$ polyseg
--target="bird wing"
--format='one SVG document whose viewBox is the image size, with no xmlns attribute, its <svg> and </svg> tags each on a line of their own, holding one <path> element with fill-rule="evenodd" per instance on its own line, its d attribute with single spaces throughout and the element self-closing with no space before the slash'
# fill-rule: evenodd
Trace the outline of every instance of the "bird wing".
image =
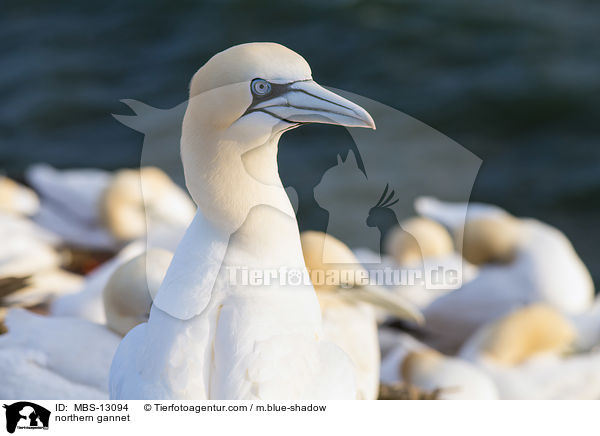
<svg viewBox="0 0 600 436">
<path fill-rule="evenodd" d="M 154 300 L 154 305 L 173 317 L 182 320 L 186 320 L 202 313 L 209 303 L 216 280 L 224 260 L 230 236 L 217 229 L 198 211 L 176 250 L 163 282 Z"/>
<path fill-rule="evenodd" d="M 47 356 L 39 350 L 20 347 L 0 348 L 0 389 L 0 398 L 7 400 L 105 400 L 108 396 L 105 390 L 100 390 L 93 387 L 76 383 L 47 368 Z"/>
<path fill-rule="evenodd" d="M 522 265 L 515 265 L 515 268 L 495 265 L 481 268 L 477 277 L 456 290 L 440 297 L 428 305 L 423 311 L 425 318 L 425 328 L 428 333 L 426 342 L 431 346 L 443 352 L 453 354 L 481 326 L 508 313 L 517 308 L 537 301 L 536 297 L 526 271 L 521 270 Z"/>
<path fill-rule="evenodd" d="M 212 363 L 211 330 L 215 321 L 204 315 L 188 320 L 176 319 L 153 305 L 151 311 L 149 321 L 137 326 L 126 335 L 115 354 L 110 371 L 109 382 L 110 399 L 208 399 L 208 378 Z M 206 311 L 213 313 L 217 311 Z"/>
<path fill-rule="evenodd" d="M 165 392 L 162 396 L 160 392 L 156 392 L 155 386 L 143 379 L 142 370 L 139 366 L 139 362 L 146 335 L 147 324 L 143 323 L 130 330 L 119 346 L 116 352 L 110 368 L 109 381 L 109 395 L 111 399 L 168 399 L 169 397 Z M 153 365 L 152 360 L 148 364 Z"/>
<path fill-rule="evenodd" d="M 137 398 L 187 398 L 200 399 L 208 397 L 208 372 L 210 368 L 210 343 L 216 322 L 214 318 L 218 310 L 206 310 L 211 302 L 215 286 L 228 245 L 229 235 L 223 235 L 198 211 L 177 248 L 163 281 L 154 300 L 148 323 L 142 324 L 129 332 L 121 344 L 114 358 L 110 376 L 110 398 L 128 399 Z"/>
<path fill-rule="evenodd" d="M 487 364 L 485 368 L 497 384 L 501 399 L 600 399 L 600 352 L 594 352 L 564 357 L 544 354 L 534 358 L 516 367 L 503 367 Z"/>
<path fill-rule="evenodd" d="M 78 319 L 41 316 L 22 309 L 12 309 L 7 314 L 5 322 L 9 333 L 0 336 L 0 349 L 26 348 L 38 351 L 46 357 L 45 365 L 47 369 L 72 382 L 93 387 L 98 390 L 106 391 L 108 384 L 108 372 L 113 355 L 120 341 L 119 337 L 103 326 Z"/>
<path fill-rule="evenodd" d="M 105 323 L 106 319 L 103 300 L 103 290 L 112 275 L 118 267 L 134 257 L 142 253 L 146 248 L 145 242 L 137 241 L 129 244 L 120 251 L 118 255 L 100 265 L 91 272 L 85 278 L 85 282 L 80 291 L 59 297 L 52 302 L 50 310 L 52 315 L 57 316 L 65 316 L 81 318 L 98 323 Z"/>
<path fill-rule="evenodd" d="M 253 353 L 249 356 L 250 362 L 246 374 L 250 391 L 242 398 L 267 399 L 276 399 L 283 400 L 292 398 L 299 399 L 352 399 L 356 396 L 355 385 L 347 382 L 354 380 L 353 367 L 347 355 L 336 345 L 330 342 L 320 341 L 299 334 L 297 335 L 276 335 L 266 340 L 257 342 Z M 289 378 L 291 374 L 295 375 L 293 379 Z"/>
<path fill-rule="evenodd" d="M 475 219 L 507 215 L 506 211 L 496 206 L 482 203 L 460 203 L 444 202 L 432 197 L 423 196 L 416 199 L 414 203 L 415 210 L 421 215 L 431 219 L 440 223 L 452 230 L 462 228 L 466 219 Z"/>
<path fill-rule="evenodd" d="M 353 366 L 347 355 L 333 343 L 324 341 L 320 329 L 320 311 L 313 290 L 296 288 L 292 290 L 283 288 L 272 290 L 263 289 L 229 296 L 221 305 L 215 320 L 216 328 L 212 341 L 214 347 L 207 360 L 212 361 L 210 395 L 211 399 L 354 399 L 356 394 L 354 380 Z M 259 292 L 266 292 L 261 298 L 256 298 Z M 293 307 L 293 312 L 282 309 Z"/>
<path fill-rule="evenodd" d="M 62 205 L 49 202 L 42 202 L 39 212 L 34 218 L 35 222 L 42 227 L 51 231 L 60 236 L 60 238 L 70 244 L 87 248 L 106 250 L 113 250 L 118 245 L 112 234 L 97 222 L 88 222 L 76 218 L 70 211 L 66 212 Z"/>
<path fill-rule="evenodd" d="M 98 206 L 101 195 L 108 186 L 112 178 L 111 172 L 98 169 L 58 170 L 47 164 L 36 164 L 27 169 L 26 174 L 27 181 L 41 194 L 44 200 L 59 206 L 65 210 L 68 214 L 72 214 L 81 220 L 95 223 L 98 219 Z"/>
</svg>

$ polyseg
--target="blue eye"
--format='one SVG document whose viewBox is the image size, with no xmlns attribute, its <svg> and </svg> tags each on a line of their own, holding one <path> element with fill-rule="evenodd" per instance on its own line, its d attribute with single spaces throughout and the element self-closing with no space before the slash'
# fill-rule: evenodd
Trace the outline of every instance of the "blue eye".
<svg viewBox="0 0 600 436">
<path fill-rule="evenodd" d="M 268 95 L 271 91 L 271 84 L 267 81 L 263 79 L 254 79 L 251 83 L 251 90 L 253 94 L 260 97 Z"/>
</svg>

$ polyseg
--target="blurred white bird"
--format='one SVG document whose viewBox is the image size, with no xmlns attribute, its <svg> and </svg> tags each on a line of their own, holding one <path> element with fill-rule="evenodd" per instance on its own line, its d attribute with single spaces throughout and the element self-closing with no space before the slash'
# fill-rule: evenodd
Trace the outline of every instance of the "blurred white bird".
<svg viewBox="0 0 600 436">
<path fill-rule="evenodd" d="M 200 209 L 177 249 L 164 281 L 155 299 L 148 323 L 134 328 L 121 343 L 112 365 L 110 385 L 111 398 L 247 399 L 356 398 L 351 360 L 336 345 L 323 340 L 319 306 L 312 284 L 273 283 L 254 286 L 239 284 L 229 276 L 241 267 L 259 271 L 293 271 L 306 275 L 296 218 L 278 174 L 276 155 L 278 140 L 283 132 L 304 123 L 317 122 L 373 128 L 374 122 L 365 110 L 316 84 L 305 60 L 291 50 L 277 44 L 256 43 L 236 46 L 214 56 L 193 77 L 182 132 L 181 148 L 187 188 Z"/>
<path fill-rule="evenodd" d="M 482 327 L 464 344 L 459 356 L 476 364 L 488 374 L 496 383 L 501 399 L 600 399 L 600 352 L 565 355 L 573 346 L 577 333 L 572 324 L 555 309 L 547 305 L 535 304 L 518 310 L 498 320 Z"/>
<path fill-rule="evenodd" d="M 39 208 L 39 199 L 34 191 L 22 185 L 7 177 L 0 175 L 0 212 L 13 214 L 30 216 L 36 214 Z"/>
<path fill-rule="evenodd" d="M 114 174 L 106 171 L 95 169 L 57 170 L 45 164 L 31 166 L 27 171 L 27 180 L 42 196 L 42 205 L 39 213 L 35 218 L 36 222 L 58 234 L 67 244 L 90 249 L 104 249 L 113 250 L 119 248 L 124 242 L 152 235 L 152 245 L 171 244 L 168 248 L 173 250 L 195 213 L 195 207 L 187 195 L 158 168 L 146 167 L 137 170 L 127 169 L 118 171 Z"/>
<path fill-rule="evenodd" d="M 369 277 L 367 273 L 348 247 L 342 242 L 332 236 L 321 232 L 309 231 L 301 233 L 300 237 L 303 253 L 307 268 L 313 278 L 320 277 L 324 280 L 313 281 L 321 309 L 324 338 L 336 344 L 351 358 L 354 365 L 357 390 L 357 399 L 378 399 L 380 354 L 377 332 L 377 324 L 374 307 L 378 307 L 399 317 L 415 322 L 421 322 L 422 318 L 418 310 L 401 298 L 388 291 L 371 285 L 365 279 Z M 328 262 L 323 261 L 323 250 L 326 239 L 328 246 Z"/>
<path fill-rule="evenodd" d="M 58 244 L 58 238 L 52 233 L 41 228 L 27 218 L 0 212 L 0 237 L 2 241 L 0 248 L 0 277 L 30 275 L 42 270 L 59 267 L 62 259 L 54 247 Z"/>
<path fill-rule="evenodd" d="M 75 317 L 102 324 L 106 322 L 102 293 L 110 278 L 119 267 L 140 254 L 144 253 L 147 245 L 141 241 L 136 241 L 127 245 L 114 257 L 100 265 L 85 276 L 84 282 L 76 291 L 66 295 L 60 296 L 52 301 L 50 307 L 50 313 L 54 316 L 71 317 Z"/>
<path fill-rule="evenodd" d="M 383 384 L 392 385 L 402 382 L 415 386 L 427 392 L 438 392 L 437 398 L 449 400 L 491 400 L 498 399 L 498 391 L 492 379 L 483 371 L 470 362 L 457 358 L 444 355 L 426 346 L 407 334 L 394 332 L 394 344 L 389 344 L 389 349 L 382 361 L 381 370 L 381 380 Z"/>
<path fill-rule="evenodd" d="M 432 220 L 421 217 L 415 217 L 402 221 L 399 226 L 390 230 L 383 243 L 387 256 L 382 256 L 380 263 L 376 254 L 366 249 L 356 249 L 354 253 L 371 275 L 375 276 L 380 272 L 387 269 L 401 271 L 406 282 L 399 285 L 388 284 L 388 288 L 420 308 L 424 308 L 434 300 L 454 290 L 475 277 L 477 273 L 477 268 L 462 258 L 460 254 L 455 251 L 451 236 L 443 226 Z M 444 283 L 436 283 L 440 278 L 444 278 Z M 413 277 L 411 282 L 408 277 Z"/>
<path fill-rule="evenodd" d="M 103 293 L 104 300 L 103 309 L 106 313 L 106 326 L 71 317 L 41 316 L 22 309 L 10 309 L 6 317 L 7 334 L 0 335 L 0 397 L 7 399 L 108 399 L 108 375 L 113 356 L 121 339 L 130 329 L 147 320 L 152 302 L 152 295 L 156 293 L 172 256 L 169 252 L 159 249 L 152 249 L 119 266 L 111 276 Z"/>
<path fill-rule="evenodd" d="M 0 397 L 7 399 L 36 399 L 42 397 L 56 399 L 107 399 L 108 372 L 113 355 L 120 341 L 120 337 L 103 326 L 80 319 L 41 316 L 22 309 L 12 309 L 7 313 L 5 323 L 9 332 L 0 336 Z M 37 385 L 29 384 L 35 380 Z M 27 382 L 21 383 L 24 378 Z"/>
<path fill-rule="evenodd" d="M 498 207 L 478 204 L 468 205 L 445 203 L 429 198 L 420 198 L 415 205 L 419 213 L 439 221 L 455 231 L 457 242 L 465 259 L 479 265 L 478 275 L 471 281 L 466 283 L 459 289 L 432 302 L 424 311 L 432 339 L 429 344 L 447 353 L 455 353 L 462 343 L 479 327 L 522 306 L 536 302 L 545 302 L 568 314 L 582 313 L 589 309 L 593 300 L 594 288 L 590 274 L 566 237 L 557 229 L 533 219 L 517 219 Z"/>
<path fill-rule="evenodd" d="M 81 285 L 82 281 L 81 276 L 59 269 L 64 260 L 56 247 L 58 243 L 58 237 L 50 232 L 41 228 L 27 218 L 22 216 L 0 212 L 0 262 L 0 307 L 4 308 L 17 306 L 24 307 L 45 303 L 58 296 L 76 291 Z"/>
</svg>

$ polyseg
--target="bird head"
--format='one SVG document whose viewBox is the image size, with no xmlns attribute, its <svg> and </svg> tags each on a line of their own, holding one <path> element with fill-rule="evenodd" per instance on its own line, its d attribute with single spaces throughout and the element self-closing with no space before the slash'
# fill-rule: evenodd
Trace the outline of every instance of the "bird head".
<svg viewBox="0 0 600 436">
<path fill-rule="evenodd" d="M 215 55 L 197 71 L 191 82 L 189 105 L 195 106 L 197 99 L 202 108 L 201 119 L 194 122 L 201 122 L 222 134 L 226 131 L 232 138 L 243 137 L 245 142 L 254 139 L 265 143 L 264 139 L 306 123 L 324 123 L 352 127 L 376 128 L 373 119 L 363 108 L 318 85 L 312 78 L 310 67 L 304 58 L 288 48 L 276 43 L 249 43 L 232 47 Z"/>
<path fill-rule="evenodd" d="M 522 228 L 518 219 L 507 214 L 493 217 L 485 217 L 468 220 L 465 224 L 464 229 L 458 229 L 455 233 L 455 237 L 458 246 L 462 239 L 462 254 L 464 258 L 475 265 L 479 265 L 489 263 L 501 263 L 506 264 L 512 262 L 516 256 Z"/>
<path fill-rule="evenodd" d="M 152 248 L 147 251 L 129 260 L 114 271 L 103 290 L 103 299 L 107 325 L 110 329 L 123 336 L 130 330 L 138 324 L 147 321 L 154 297 L 157 293 L 172 259 L 172 255 L 169 251 L 157 248 Z"/>
<path fill-rule="evenodd" d="M 161 169 L 154 167 L 143 167 L 139 169 L 124 169 L 117 172 L 104 192 L 100 204 L 100 213 L 105 224 L 115 238 L 120 241 L 129 241 L 146 235 L 149 220 L 171 226 L 186 228 L 196 212 L 192 202 L 182 190 Z"/>
<path fill-rule="evenodd" d="M 576 330 L 572 323 L 562 314 L 553 307 L 539 302 L 516 310 L 482 329 L 477 339 L 481 342 L 480 349 L 484 356 L 498 364 L 509 366 L 516 366 L 538 354 L 544 353 L 549 354 L 562 354 L 571 350 L 576 336 Z"/>
<path fill-rule="evenodd" d="M 336 238 L 323 232 L 313 231 L 304 231 L 300 236 L 304 259 L 319 299 L 321 306 L 334 304 L 363 303 L 382 309 L 396 317 L 418 323 L 423 323 L 423 317 L 419 310 L 401 296 L 369 283 L 369 275 L 348 246 Z"/>
<path fill-rule="evenodd" d="M 387 235 L 385 243 L 385 250 L 389 254 L 401 265 L 421 262 L 426 258 L 438 258 L 450 255 L 454 252 L 454 246 L 450 233 L 440 224 L 427 218 L 419 217 L 414 217 L 403 221 L 400 225 L 396 227 Z"/>
</svg>

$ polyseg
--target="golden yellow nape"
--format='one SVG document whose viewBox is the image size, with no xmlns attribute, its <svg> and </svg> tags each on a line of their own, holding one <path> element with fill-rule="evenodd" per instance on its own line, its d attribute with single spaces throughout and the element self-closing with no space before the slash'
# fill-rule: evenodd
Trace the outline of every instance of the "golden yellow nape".
<svg viewBox="0 0 600 436">
<path fill-rule="evenodd" d="M 126 169 L 118 171 L 113 178 L 109 186 L 104 193 L 100 206 L 101 217 L 112 234 L 119 240 L 125 241 L 134 239 L 143 236 L 146 232 L 146 217 L 145 200 L 150 203 L 153 199 L 158 199 L 170 189 L 174 184 L 165 172 L 155 167 L 144 167 L 139 169 Z"/>
<path fill-rule="evenodd" d="M 425 373 L 426 372 L 433 371 L 441 362 L 444 356 L 436 350 L 428 348 L 424 348 L 424 349 L 412 351 L 408 353 L 402 362 L 399 368 L 399 374 L 404 381 L 408 383 L 415 383 L 414 377 L 417 371 Z"/>
<path fill-rule="evenodd" d="M 394 228 L 389 232 L 384 245 L 386 252 L 394 258 L 398 264 L 407 264 L 421 262 L 424 258 L 439 257 L 450 255 L 454 250 L 454 245 L 451 237 L 448 231 L 440 224 L 430 219 L 421 217 L 413 217 L 402 222 L 399 227 Z"/>
<path fill-rule="evenodd" d="M 488 263 L 509 263 L 513 260 L 516 253 L 517 244 L 520 237 L 520 228 L 518 219 L 507 214 L 502 216 L 468 220 L 465 225 L 464 230 L 460 229 L 456 232 L 456 238 L 457 246 L 462 248 L 462 255 L 468 261 L 476 265 Z"/>
<path fill-rule="evenodd" d="M 30 189 L 22 185 L 7 177 L 0 175 L 0 212 L 6 212 L 27 215 L 33 215 L 39 210 L 39 200 L 36 193 Z"/>
<path fill-rule="evenodd" d="M 315 287 L 318 291 L 332 290 L 342 285 L 349 286 L 354 285 L 354 275 L 343 274 L 342 271 L 356 270 L 364 271 L 364 269 L 347 245 L 333 236 L 317 231 L 306 231 L 301 233 L 300 237 L 304 259 L 307 268 L 312 277 L 318 273 L 322 273 L 326 275 L 327 280 L 313 280 Z M 335 263 L 324 262 L 323 253 L 325 245 L 327 243 L 328 255 L 331 259 L 335 259 Z"/>
<path fill-rule="evenodd" d="M 555 309 L 547 305 L 541 304 L 536 304 L 517 310 L 501 319 L 494 324 L 484 345 L 482 351 L 484 355 L 498 363 L 510 366 L 518 365 L 538 353 L 562 353 L 568 351 L 576 337 L 576 331 L 573 325 Z"/>
<path fill-rule="evenodd" d="M 107 324 L 110 329 L 124 336 L 132 328 L 148 319 L 153 300 L 163 280 L 172 258 L 172 253 L 167 250 L 156 248 L 152 248 L 147 251 L 129 260 L 114 271 L 103 291 L 103 298 Z"/>
</svg>

